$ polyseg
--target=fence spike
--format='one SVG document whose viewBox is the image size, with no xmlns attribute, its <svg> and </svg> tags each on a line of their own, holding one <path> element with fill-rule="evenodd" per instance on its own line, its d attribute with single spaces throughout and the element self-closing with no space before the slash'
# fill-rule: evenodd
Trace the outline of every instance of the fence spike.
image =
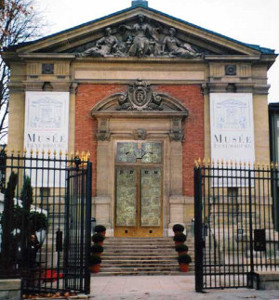
<svg viewBox="0 0 279 300">
<path fill-rule="evenodd" d="M 36 152 L 37 157 L 39 155 L 39 151 L 37 147 Z"/>
<path fill-rule="evenodd" d="M 47 153 L 49 157 L 51 153 L 51 150 L 49 148 Z"/>
<path fill-rule="evenodd" d="M 45 153 L 45 150 L 43 148 L 42 150 L 42 154 L 44 157 Z"/>
<path fill-rule="evenodd" d="M 80 153 L 79 155 L 79 151 L 76 151 L 76 155 L 74 156 L 79 157 Z"/>
<path fill-rule="evenodd" d="M 90 158 L 90 153 L 91 152 L 87 151 L 87 160 L 91 159 Z"/>
<path fill-rule="evenodd" d="M 278 169 L 278 163 L 276 161 L 275 166 L 275 168 Z"/>
<path fill-rule="evenodd" d="M 219 159 L 217 159 L 217 166 L 219 166 L 220 162 L 219 163 Z"/>
<path fill-rule="evenodd" d="M 197 160 L 196 161 L 195 159 L 194 164 L 197 169 L 199 166 L 199 164 Z"/>
<path fill-rule="evenodd" d="M 55 149 L 53 152 L 54 156 L 58 155 L 57 154 L 57 151 Z"/>
<path fill-rule="evenodd" d="M 209 166 L 211 163 L 211 161 L 209 157 L 207 162 Z"/>
<path fill-rule="evenodd" d="M 60 148 L 59 154 L 60 158 L 63 154 L 63 153 L 61 149 Z"/>
<path fill-rule="evenodd" d="M 269 170 L 270 168 L 270 164 L 266 163 L 266 169 Z"/>
<path fill-rule="evenodd" d="M 21 150 L 17 150 L 17 154 L 20 158 L 21 154 Z"/>
<path fill-rule="evenodd" d="M 30 154 L 32 157 L 33 153 L 33 148 L 31 148 L 30 150 Z"/>
<path fill-rule="evenodd" d="M 224 161 L 222 157 L 221 159 L 221 165 L 223 166 L 224 165 Z"/>
<path fill-rule="evenodd" d="M 275 168 L 274 167 L 274 163 L 272 161 L 270 164 L 271 169 Z"/>
</svg>

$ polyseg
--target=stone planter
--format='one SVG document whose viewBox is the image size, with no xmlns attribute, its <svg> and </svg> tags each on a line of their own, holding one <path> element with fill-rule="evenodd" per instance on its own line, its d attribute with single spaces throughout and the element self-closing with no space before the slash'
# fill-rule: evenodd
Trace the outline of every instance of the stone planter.
<svg viewBox="0 0 279 300">
<path fill-rule="evenodd" d="M 181 272 L 188 272 L 189 270 L 189 264 L 180 263 L 179 266 Z"/>
<path fill-rule="evenodd" d="M 100 264 L 97 264 L 89 266 L 90 272 L 92 273 L 96 273 L 100 272 L 100 269 L 101 265 Z"/>
</svg>

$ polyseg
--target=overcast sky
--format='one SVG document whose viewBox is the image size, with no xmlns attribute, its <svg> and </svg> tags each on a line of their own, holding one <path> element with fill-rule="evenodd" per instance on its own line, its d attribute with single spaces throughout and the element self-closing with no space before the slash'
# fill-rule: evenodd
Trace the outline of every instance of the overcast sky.
<svg viewBox="0 0 279 300">
<path fill-rule="evenodd" d="M 275 49 L 277 54 L 279 51 L 279 0 L 149 0 L 149 7 L 155 9 L 213 31 L 217 32 L 246 43 L 257 44 L 268 48 Z M 55 33 L 115 12 L 127 8 L 131 6 L 131 0 L 38 0 L 41 9 L 45 18 L 49 25 L 47 34 Z M 269 97 L 269 102 L 279 102 L 279 57 L 276 62 L 268 72 L 269 82 L 271 86 Z"/>
</svg>

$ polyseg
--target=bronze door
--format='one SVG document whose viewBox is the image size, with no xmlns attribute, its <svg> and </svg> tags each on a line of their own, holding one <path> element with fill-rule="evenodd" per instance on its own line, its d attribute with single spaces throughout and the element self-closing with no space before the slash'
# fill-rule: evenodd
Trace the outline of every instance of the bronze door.
<svg viewBox="0 0 279 300">
<path fill-rule="evenodd" d="M 121 155 L 118 157 L 115 174 L 115 199 L 115 236 L 162 236 L 163 231 L 162 220 L 162 179 L 161 156 L 161 143 L 144 143 L 132 145 L 129 142 L 129 150 L 125 149 L 124 154 L 132 156 L 131 149 L 142 153 L 135 159 L 131 157 L 129 162 L 121 160 Z M 149 149 L 149 158 L 142 159 L 148 155 L 146 149 Z"/>
</svg>

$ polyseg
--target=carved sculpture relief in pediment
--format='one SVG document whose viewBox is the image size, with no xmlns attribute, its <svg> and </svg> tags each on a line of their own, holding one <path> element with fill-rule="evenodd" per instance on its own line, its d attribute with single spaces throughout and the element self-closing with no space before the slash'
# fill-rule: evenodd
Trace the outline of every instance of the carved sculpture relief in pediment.
<svg viewBox="0 0 279 300">
<path fill-rule="evenodd" d="M 171 27 L 167 27 L 154 22 L 142 15 L 138 15 L 137 20 L 131 23 L 122 24 L 114 28 L 109 27 L 105 28 L 105 35 L 93 43 L 86 45 L 86 49 L 80 48 L 74 50 L 78 56 L 85 57 L 89 56 L 96 57 L 123 57 L 132 56 L 143 57 L 147 56 L 176 57 L 192 58 L 201 56 L 201 51 L 189 44 L 176 37 L 176 29 Z"/>
</svg>

